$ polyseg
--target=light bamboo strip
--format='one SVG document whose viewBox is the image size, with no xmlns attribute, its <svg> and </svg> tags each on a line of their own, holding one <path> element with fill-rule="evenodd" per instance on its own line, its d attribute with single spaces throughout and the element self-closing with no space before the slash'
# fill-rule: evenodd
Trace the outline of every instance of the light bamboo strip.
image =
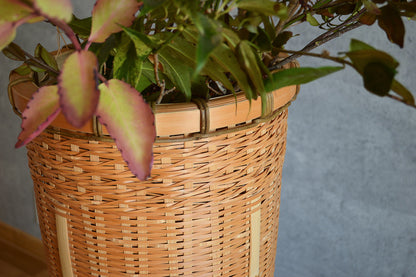
<svg viewBox="0 0 416 277">
<path fill-rule="evenodd" d="M 261 223 L 261 210 L 259 209 L 251 214 L 251 230 L 250 234 L 251 238 L 250 237 L 251 242 L 250 247 L 250 277 L 259 277 L 260 271 L 260 237 L 261 227 L 260 229 Z"/>
<path fill-rule="evenodd" d="M 65 277 L 73 277 L 71 261 L 70 255 L 69 244 L 68 232 L 67 223 L 67 219 L 64 217 L 58 214 L 56 214 L 56 225 L 57 235 L 59 254 L 62 271 L 62 276 Z"/>
</svg>

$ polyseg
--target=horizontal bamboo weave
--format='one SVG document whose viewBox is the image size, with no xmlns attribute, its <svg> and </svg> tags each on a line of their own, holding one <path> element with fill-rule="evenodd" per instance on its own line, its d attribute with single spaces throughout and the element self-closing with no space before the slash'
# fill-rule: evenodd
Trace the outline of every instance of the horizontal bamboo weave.
<svg viewBox="0 0 416 277">
<path fill-rule="evenodd" d="M 251 215 L 261 209 L 259 276 L 273 276 L 279 212 L 281 172 L 284 157 L 287 123 L 287 108 L 280 113 L 270 121 L 260 123 L 249 128 L 193 140 L 157 142 L 154 146 L 154 164 L 151 178 L 143 182 L 138 181 L 130 172 L 113 142 L 81 139 L 52 130 L 45 131 L 27 146 L 30 167 L 34 183 L 42 236 L 47 251 L 51 276 L 62 276 L 56 236 L 56 213 L 67 219 L 70 255 L 74 276 L 234 276 L 238 277 L 249 276 Z"/>
</svg>

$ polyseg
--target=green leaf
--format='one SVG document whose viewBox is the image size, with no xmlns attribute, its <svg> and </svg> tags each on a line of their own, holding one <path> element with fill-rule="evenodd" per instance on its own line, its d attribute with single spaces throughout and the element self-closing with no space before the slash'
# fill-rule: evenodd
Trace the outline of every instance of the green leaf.
<svg viewBox="0 0 416 277">
<path fill-rule="evenodd" d="M 9 45 L 2 50 L 3 54 L 10 59 L 18 61 L 25 61 L 26 59 L 26 55 L 24 51 L 16 44 L 14 43 L 10 43 Z"/>
<path fill-rule="evenodd" d="M 99 85 L 100 93 L 100 99 L 96 114 L 100 123 L 104 125 L 114 139 L 116 144 L 132 173 L 136 175 L 141 180 L 145 180 L 150 174 L 153 160 L 152 153 L 152 148 L 156 135 L 154 124 L 154 116 L 150 107 L 136 90 L 129 85 L 117 79 L 113 79 Z"/>
<path fill-rule="evenodd" d="M 61 108 L 64 115 L 69 123 L 78 128 L 83 126 L 93 115 L 97 107 L 99 96 L 99 92 L 97 88 L 97 80 L 98 64 L 96 56 L 91 52 L 85 50 L 73 52 L 65 61 L 58 81 Z"/>
<path fill-rule="evenodd" d="M 320 8 L 325 5 L 332 1 L 333 0 L 318 0 L 313 6 L 314 9 L 316 9 Z"/>
<path fill-rule="evenodd" d="M 38 44 L 35 50 L 35 57 L 39 57 L 40 58 L 48 65 L 57 70 L 58 70 L 58 66 L 56 61 L 53 55 L 48 52 L 41 44 Z"/>
<path fill-rule="evenodd" d="M 143 60 L 145 59 L 151 54 L 152 50 L 159 47 L 159 44 L 150 38 L 146 35 L 139 32 L 133 29 L 129 28 L 123 28 L 125 32 L 130 38 L 133 42 L 135 46 L 137 55 L 139 57 Z"/>
<path fill-rule="evenodd" d="M 241 0 L 236 3 L 238 8 L 254 12 L 257 12 L 267 16 L 272 16 L 277 14 L 279 10 L 279 4 L 270 0 Z"/>
<path fill-rule="evenodd" d="M 83 19 L 79 19 L 76 17 L 74 15 L 72 19 L 68 24 L 75 33 L 78 34 L 79 37 L 83 39 L 87 39 L 89 37 L 91 29 L 92 21 L 92 17 L 88 17 Z"/>
<path fill-rule="evenodd" d="M 400 13 L 394 5 L 389 4 L 381 8 L 381 15 L 377 16 L 379 26 L 384 30 L 389 40 L 396 44 L 402 48 L 404 45 L 404 41 L 405 27 L 401 17 Z"/>
<path fill-rule="evenodd" d="M 17 0 L 0 0 L 0 21 L 2 24 L 6 22 L 15 22 L 29 15 L 33 12 L 33 9 L 27 5 Z"/>
<path fill-rule="evenodd" d="M 318 26 L 320 25 L 319 23 L 311 13 L 307 13 L 306 15 L 306 19 L 308 23 L 309 21 L 310 25 L 314 26 Z"/>
<path fill-rule="evenodd" d="M 377 62 L 382 63 L 389 67 L 393 69 L 397 68 L 399 64 L 395 59 L 385 52 L 374 49 L 365 49 L 361 50 L 357 50 L 346 53 L 347 56 L 349 57 L 353 64 L 355 69 L 361 74 L 363 74 L 365 66 L 370 63 Z"/>
<path fill-rule="evenodd" d="M 257 95 L 262 95 L 264 91 L 264 85 L 262 75 L 262 73 L 258 64 L 258 59 L 256 58 L 256 54 L 253 49 L 248 42 L 249 41 L 242 40 L 238 45 L 236 49 L 237 55 L 238 60 L 241 66 L 249 77 L 249 79 L 256 94 L 253 98 L 256 99 Z"/>
<path fill-rule="evenodd" d="M 41 67 L 39 67 L 37 63 L 32 62 L 32 60 L 27 60 L 26 63 L 30 68 L 32 71 L 36 72 L 41 73 L 46 71 L 47 70 Z"/>
<path fill-rule="evenodd" d="M 195 26 L 196 26 L 199 33 L 199 38 L 197 46 L 196 57 L 196 67 L 193 76 L 197 76 L 205 65 L 210 55 L 215 48 L 221 43 L 222 39 L 221 30 L 221 26 L 216 21 L 212 20 L 208 17 L 198 12 L 194 19 Z"/>
<path fill-rule="evenodd" d="M 350 46 L 350 51 L 365 50 L 376 50 L 375 48 L 363 42 L 356 39 L 351 39 Z"/>
<path fill-rule="evenodd" d="M 16 24 L 14 24 L 10 22 L 0 22 L 0 50 L 2 50 L 10 44 L 14 39 L 16 35 L 16 28 L 17 28 Z"/>
<path fill-rule="evenodd" d="M 363 0 L 363 3 L 368 12 L 372 14 L 377 15 L 381 14 L 381 12 L 377 5 L 373 2 L 370 0 Z"/>
<path fill-rule="evenodd" d="M 260 50 L 265 51 L 263 52 L 270 51 L 272 48 L 272 42 L 270 38 L 266 32 L 262 28 L 258 27 L 257 30 L 257 35 L 250 41 L 252 42 L 258 46 Z"/>
<path fill-rule="evenodd" d="M 22 122 L 21 126 L 22 130 L 18 137 L 18 140 L 15 146 L 17 148 L 24 146 L 42 132 L 56 117 L 60 112 L 58 92 L 58 88 L 55 84 L 54 86 L 43 86 L 37 91 L 33 94 L 33 98 L 28 102 L 27 106 L 22 115 Z"/>
<path fill-rule="evenodd" d="M 274 40 L 276 36 L 276 32 L 274 28 L 274 24 L 272 18 L 267 16 L 263 16 L 265 15 L 261 16 L 264 27 L 264 31 L 267 35 L 270 40 L 272 41 Z"/>
<path fill-rule="evenodd" d="M 185 96 L 188 101 L 190 100 L 192 95 L 191 86 L 191 77 L 193 73 L 194 69 L 188 66 L 181 61 L 177 53 L 171 50 L 167 47 L 163 47 L 159 52 L 159 60 L 163 67 L 163 71 L 169 78 L 173 83 Z"/>
<path fill-rule="evenodd" d="M 181 60 L 187 65 L 195 69 L 195 62 L 196 48 L 194 44 L 190 42 L 185 39 L 179 38 L 181 39 L 175 39 L 165 46 L 176 52 L 180 55 Z M 216 81 L 221 82 L 228 90 L 233 90 L 233 86 L 223 71 L 219 70 L 220 66 L 212 59 L 208 59 L 206 63 L 201 72 L 201 75 L 205 75 Z M 193 41 L 197 41 L 196 34 Z"/>
<path fill-rule="evenodd" d="M 92 43 L 90 48 L 88 50 L 93 52 L 97 55 L 98 62 L 100 65 L 104 64 L 112 53 L 118 44 L 119 43 L 119 39 L 117 38 L 116 34 L 112 34 L 106 39 L 104 43 Z"/>
<path fill-rule="evenodd" d="M 141 4 L 136 0 L 120 0 L 116 1 L 112 0 L 98 0 L 95 5 L 92 12 L 92 27 L 90 36 L 88 40 L 91 42 L 103 42 L 113 33 L 118 32 L 122 30 L 122 26 L 128 27 L 132 24 L 135 18 L 135 14 L 138 10 Z"/>
<path fill-rule="evenodd" d="M 35 0 L 34 3 L 35 7 L 41 11 L 44 14 L 49 17 L 54 18 L 65 21 L 66 22 L 70 22 L 72 18 L 72 11 L 73 13 L 72 5 L 70 0 Z"/>
<path fill-rule="evenodd" d="M 248 81 L 248 77 L 246 73 L 242 69 L 234 52 L 225 44 L 222 44 L 214 50 L 212 57 L 217 64 L 223 68 L 225 72 L 229 72 L 238 84 L 241 89 L 245 92 L 247 99 L 256 99 L 257 95 L 252 89 Z"/>
<path fill-rule="evenodd" d="M 295 85 L 304 84 L 315 80 L 321 78 L 325 76 L 343 69 L 343 67 L 331 67 L 327 67 L 311 68 L 310 67 L 296 68 L 292 68 L 276 72 L 269 78 L 265 80 L 265 92 L 271 92 L 280 88 L 288 86 Z"/>
<path fill-rule="evenodd" d="M 375 94 L 379 96 L 386 96 L 390 90 L 392 85 L 393 80 L 396 73 L 396 71 L 390 67 L 381 62 L 370 62 L 364 67 L 363 74 L 364 87 L 370 92 Z"/>
<path fill-rule="evenodd" d="M 32 71 L 28 65 L 24 64 L 22 64 L 22 65 L 15 69 L 13 71 L 22 76 L 29 75 Z"/>
<path fill-rule="evenodd" d="M 164 0 L 143 0 L 144 5 L 143 8 L 143 9 L 145 13 L 150 12 L 150 11 L 155 9 L 161 6 L 166 2 L 168 1 Z"/>
<path fill-rule="evenodd" d="M 222 34 L 224 38 L 227 42 L 228 46 L 230 47 L 233 52 L 237 46 L 240 42 L 241 40 L 237 33 L 231 29 L 227 28 L 223 28 L 222 30 Z"/>
<path fill-rule="evenodd" d="M 117 49 L 117 53 L 114 57 L 113 65 L 114 65 L 113 73 L 114 78 L 124 81 L 131 85 L 138 90 L 138 85 L 140 81 L 143 62 L 143 60 L 138 57 L 136 53 L 136 50 L 133 44 L 129 41 L 124 45 L 122 47 Z"/>
<path fill-rule="evenodd" d="M 402 97 L 404 102 L 411 105 L 415 105 L 415 100 L 413 96 L 410 91 L 399 82 L 397 80 L 393 80 L 392 84 L 391 89 L 400 96 Z"/>
</svg>

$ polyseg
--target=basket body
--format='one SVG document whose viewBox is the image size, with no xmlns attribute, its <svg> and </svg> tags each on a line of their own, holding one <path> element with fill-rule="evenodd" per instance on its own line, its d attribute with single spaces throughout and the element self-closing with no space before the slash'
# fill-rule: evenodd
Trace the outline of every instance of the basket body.
<svg viewBox="0 0 416 277">
<path fill-rule="evenodd" d="M 243 94 L 218 98 L 205 102 L 158 105 L 154 107 L 156 132 L 158 139 L 154 145 L 154 160 L 151 178 L 140 182 L 129 170 L 114 142 L 108 135 L 108 131 L 93 120 L 80 129 L 75 129 L 59 114 L 50 127 L 27 145 L 29 165 L 34 185 L 40 227 L 51 276 L 71 277 L 76 276 L 197 276 L 272 277 L 277 243 L 281 174 L 285 151 L 287 123 L 287 107 L 300 88 L 293 86 L 280 89 L 267 95 L 267 116 L 262 116 L 261 100 L 246 100 Z M 30 79 L 11 73 L 8 95 L 14 110 L 19 116 L 37 88 Z"/>
<path fill-rule="evenodd" d="M 287 108 L 269 120 L 234 130 L 195 139 L 165 140 L 158 141 L 154 147 L 154 163 L 151 179 L 143 182 L 137 180 L 130 172 L 113 142 L 79 138 L 51 129 L 43 133 L 27 146 L 31 173 L 33 177 L 42 238 L 48 253 L 51 276 L 62 276 L 62 246 L 67 248 L 72 276 L 273 276 L 278 227 L 281 171 L 283 163 L 285 148 Z M 57 222 L 63 218 L 66 224 L 67 245 L 61 246 Z"/>
</svg>

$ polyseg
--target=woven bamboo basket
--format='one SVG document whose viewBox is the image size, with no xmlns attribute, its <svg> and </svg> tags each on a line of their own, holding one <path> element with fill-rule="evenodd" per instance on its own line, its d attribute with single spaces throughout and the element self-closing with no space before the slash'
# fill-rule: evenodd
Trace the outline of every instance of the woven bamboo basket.
<svg viewBox="0 0 416 277">
<path fill-rule="evenodd" d="M 47 253 L 51 276 L 236 276 L 273 276 L 278 229 L 281 175 L 286 143 L 287 107 L 295 96 L 298 88 L 293 86 L 278 90 L 270 94 L 269 115 L 262 118 L 260 100 L 249 103 L 243 95 L 233 96 L 221 97 L 208 102 L 198 101 L 194 103 L 157 105 L 154 110 L 158 138 L 154 146 L 154 163 L 151 178 L 141 182 L 132 175 L 106 130 L 94 120 L 81 129 L 74 129 L 60 115 L 48 129 L 27 146 L 29 165 L 33 180 L 42 239 Z M 15 111 L 20 113 L 37 87 L 28 79 L 11 73 L 9 95 Z"/>
</svg>

